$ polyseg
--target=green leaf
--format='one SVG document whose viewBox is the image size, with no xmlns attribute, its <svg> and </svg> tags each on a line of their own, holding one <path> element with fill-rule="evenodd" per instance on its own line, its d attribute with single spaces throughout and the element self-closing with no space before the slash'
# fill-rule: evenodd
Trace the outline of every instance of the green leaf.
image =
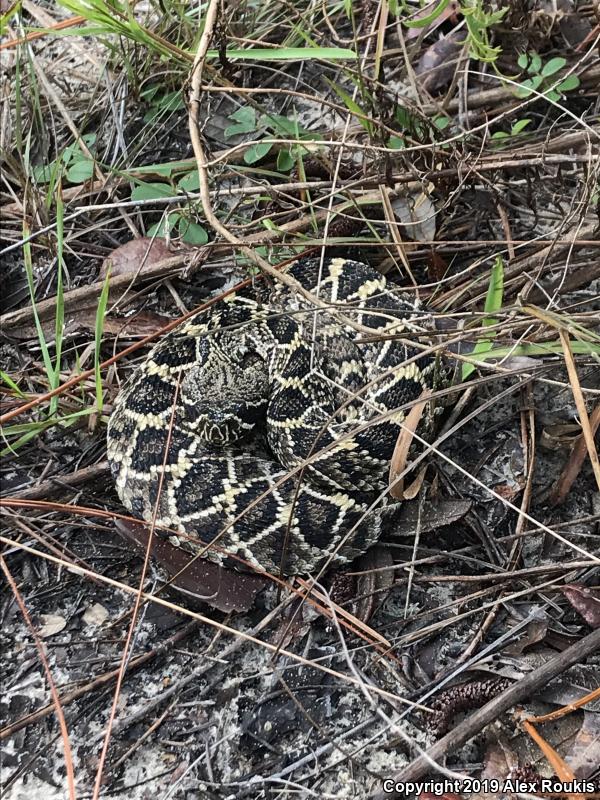
<svg viewBox="0 0 600 800">
<path fill-rule="evenodd" d="M 277 162 L 277 167 L 278 171 L 283 172 L 289 172 L 293 167 L 295 162 L 292 154 L 290 150 L 282 150 L 278 153 Z"/>
<path fill-rule="evenodd" d="M 225 139 L 235 135 L 252 132 L 256 131 L 256 110 L 252 107 L 243 107 L 238 109 L 233 113 L 228 118 L 234 120 L 236 124 L 228 126 L 224 132 Z"/>
<path fill-rule="evenodd" d="M 556 87 L 556 91 L 562 93 L 578 88 L 580 84 L 580 80 L 578 76 L 574 74 L 571 74 L 563 81 Z"/>
<path fill-rule="evenodd" d="M 198 192 L 200 187 L 200 182 L 198 170 L 193 170 L 181 178 L 178 182 L 178 189 L 187 192 Z"/>
<path fill-rule="evenodd" d="M 131 200 L 136 201 L 140 201 L 153 200 L 161 198 L 173 196 L 174 194 L 173 190 L 169 185 L 162 183 L 142 183 L 134 188 L 131 194 Z"/>
<path fill-rule="evenodd" d="M 205 228 L 198 224 L 191 221 L 184 217 L 181 217 L 178 224 L 178 230 L 184 242 L 193 245 L 202 245 L 208 243 L 208 234 Z"/>
<path fill-rule="evenodd" d="M 491 139 L 494 140 L 501 140 L 509 137 L 509 133 L 502 131 L 498 131 L 493 134 L 492 133 Z"/>
<path fill-rule="evenodd" d="M 492 268 L 490 280 L 484 306 L 484 311 L 489 314 L 497 313 L 502 307 L 503 299 L 503 293 L 504 271 L 502 258 L 498 255 Z M 496 324 L 496 319 L 484 320 L 484 325 Z"/>
<path fill-rule="evenodd" d="M 550 77 L 556 73 L 565 66 L 567 62 L 565 58 L 561 57 L 556 57 L 551 59 L 545 64 L 541 70 L 541 75 L 544 77 Z"/>
<path fill-rule="evenodd" d="M 21 10 L 21 2 L 18 2 L 16 1 L 10 4 L 9 3 L 6 13 L 0 14 L 0 35 L 4 36 L 8 29 L 8 22 L 12 16 Z"/>
<path fill-rule="evenodd" d="M 529 63 L 529 56 L 525 53 L 521 53 L 518 58 L 517 61 L 518 66 L 522 69 L 526 69 Z"/>
<path fill-rule="evenodd" d="M 404 139 L 398 136 L 391 135 L 387 143 L 387 147 L 392 150 L 400 150 L 405 149 L 406 145 Z"/>
<path fill-rule="evenodd" d="M 0 378 L 18 397 L 23 398 L 26 396 L 24 394 L 18 386 L 10 377 L 10 376 L 0 369 Z"/>
<path fill-rule="evenodd" d="M 539 74 L 542 64 L 541 58 L 538 53 L 533 53 L 531 56 L 529 72 L 532 74 Z"/>
<path fill-rule="evenodd" d="M 363 118 L 367 116 L 360 107 L 347 92 L 332 81 L 325 77 L 326 81 L 330 86 L 343 101 L 347 108 L 352 114 L 357 115 L 357 119 L 359 123 L 367 132 L 372 133 L 372 126 L 368 119 Z"/>
<path fill-rule="evenodd" d="M 271 128 L 274 132 L 287 138 L 294 138 L 299 139 L 314 136 L 301 126 L 296 119 L 292 119 L 278 114 L 262 114 L 259 120 L 259 127 L 264 127 Z"/>
<path fill-rule="evenodd" d="M 527 118 L 528 119 L 522 119 L 515 122 L 511 128 L 511 135 L 516 136 L 528 126 L 531 122 L 531 119 Z"/>
<path fill-rule="evenodd" d="M 257 142 L 250 146 L 248 150 L 244 154 L 244 162 L 247 164 L 253 164 L 261 160 L 265 156 L 266 156 L 271 149 L 272 145 L 271 143 Z"/>
<path fill-rule="evenodd" d="M 356 60 L 357 54 L 353 51 L 345 48 L 325 47 L 303 47 L 297 48 L 287 47 L 285 48 L 230 49 L 226 51 L 226 59 L 245 59 L 261 61 L 283 61 L 314 60 L 318 59 L 325 60 Z M 219 51 L 210 50 L 206 53 L 208 58 L 219 58 Z M 443 0 L 446 4 L 449 0 Z"/>
<path fill-rule="evenodd" d="M 54 160 L 48 164 L 33 165 L 31 173 L 36 183 L 41 184 L 48 183 L 52 180 L 58 165 L 58 160 Z"/>
<path fill-rule="evenodd" d="M 438 17 L 439 17 L 448 5 L 449 0 L 441 0 L 429 15 L 412 20 L 402 20 L 403 25 L 408 28 L 423 28 L 428 26 Z"/>
<path fill-rule="evenodd" d="M 86 158 L 75 162 L 69 167 L 66 173 L 66 177 L 71 183 L 80 184 L 93 177 L 94 173 L 94 162 L 91 160 Z"/>
<path fill-rule="evenodd" d="M 155 237 L 164 238 L 169 234 L 180 218 L 180 214 L 177 212 L 172 212 L 163 216 L 159 222 L 155 223 L 148 228 L 147 233 L 147 237 Z"/>
<path fill-rule="evenodd" d="M 443 130 L 449 126 L 450 122 L 450 118 L 445 116 L 438 116 L 433 119 L 433 123 L 438 130 Z"/>
<path fill-rule="evenodd" d="M 537 75 L 533 77 L 525 80 L 521 82 L 520 86 L 516 89 L 516 93 L 518 97 L 523 98 L 529 97 L 533 92 L 533 90 L 537 90 L 543 81 L 543 76 Z"/>
</svg>

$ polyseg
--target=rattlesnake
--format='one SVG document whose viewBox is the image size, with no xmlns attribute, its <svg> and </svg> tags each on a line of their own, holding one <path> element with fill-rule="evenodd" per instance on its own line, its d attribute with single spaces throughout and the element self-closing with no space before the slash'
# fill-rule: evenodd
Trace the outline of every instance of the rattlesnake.
<svg viewBox="0 0 600 800">
<path fill-rule="evenodd" d="M 283 286 L 274 290 L 266 304 L 241 291 L 189 319 L 160 339 L 122 388 L 108 425 L 108 455 L 120 499 L 133 516 L 156 523 L 157 533 L 168 527 L 173 543 L 237 569 L 262 569 L 291 575 L 315 570 L 327 562 L 343 564 L 363 552 L 379 538 L 385 509 L 366 511 L 387 486 L 389 464 L 405 412 L 394 410 L 418 397 L 431 380 L 431 361 L 389 335 L 416 328 L 426 317 L 409 297 L 394 291 L 379 272 L 363 263 L 337 258 L 298 261 L 288 272 L 319 299 L 331 305 L 331 312 L 316 307 Z M 373 337 L 365 336 L 365 329 L 373 329 Z"/>
</svg>

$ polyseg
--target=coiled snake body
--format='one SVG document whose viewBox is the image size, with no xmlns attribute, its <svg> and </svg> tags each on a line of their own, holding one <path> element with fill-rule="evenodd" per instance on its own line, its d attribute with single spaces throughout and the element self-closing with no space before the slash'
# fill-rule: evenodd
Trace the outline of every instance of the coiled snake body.
<svg viewBox="0 0 600 800">
<path fill-rule="evenodd" d="M 108 426 L 108 456 L 120 498 L 131 514 L 177 533 L 176 545 L 238 569 L 257 568 L 288 574 L 311 572 L 326 562 L 348 562 L 380 538 L 383 511 L 365 513 L 387 485 L 389 463 L 405 413 L 396 409 L 418 397 L 429 382 L 429 360 L 412 359 L 415 351 L 389 336 L 418 321 L 419 313 L 410 299 L 390 289 L 384 277 L 366 264 L 343 259 L 328 259 L 322 267 L 317 259 L 297 262 L 289 273 L 331 307 L 331 312 L 316 308 L 283 287 L 276 290 L 266 305 L 240 293 L 196 315 L 163 337 L 121 390 Z M 373 337 L 365 336 L 365 328 L 373 330 Z"/>
</svg>

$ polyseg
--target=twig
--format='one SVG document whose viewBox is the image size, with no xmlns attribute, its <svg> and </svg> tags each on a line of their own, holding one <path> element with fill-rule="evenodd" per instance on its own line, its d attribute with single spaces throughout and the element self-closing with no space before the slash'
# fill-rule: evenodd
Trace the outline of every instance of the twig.
<svg viewBox="0 0 600 800">
<path fill-rule="evenodd" d="M 559 334 L 563 348 L 565 360 L 574 399 L 579 415 L 582 428 L 582 432 L 598 488 L 600 489 L 600 466 L 594 438 L 580 384 L 571 348 L 569 336 L 565 330 L 561 328 Z"/>
<path fill-rule="evenodd" d="M 574 481 L 579 474 L 588 452 L 587 443 L 583 433 L 577 437 L 569 458 L 564 468 L 551 491 L 549 497 L 549 502 L 553 505 L 558 505 L 564 501 L 567 496 Z M 592 436 L 595 436 L 597 431 L 600 426 L 600 405 L 596 405 L 590 416 L 590 425 Z"/>
<path fill-rule="evenodd" d="M 462 722 L 400 772 L 393 776 L 393 782 L 404 783 L 420 779 L 434 766 L 446 756 L 458 748 L 517 703 L 523 702 L 540 688 L 575 664 L 582 662 L 584 658 L 600 649 L 600 629 L 597 629 L 520 680 L 501 695 L 493 699 Z M 385 800 L 404 796 L 399 792 L 393 791 L 388 793 L 379 792 L 371 796 L 371 800 Z"/>
<path fill-rule="evenodd" d="M 54 476 L 36 486 L 15 492 L 12 496 L 17 499 L 24 500 L 32 500 L 42 499 L 54 493 L 58 490 L 72 488 L 80 485 L 88 481 L 102 477 L 109 472 L 109 465 L 107 461 L 103 461 L 78 470 L 70 474 Z"/>
</svg>

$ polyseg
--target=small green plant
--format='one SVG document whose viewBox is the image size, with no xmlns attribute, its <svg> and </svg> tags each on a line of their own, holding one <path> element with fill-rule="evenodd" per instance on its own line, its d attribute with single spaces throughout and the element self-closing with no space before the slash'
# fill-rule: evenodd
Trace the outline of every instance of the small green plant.
<svg viewBox="0 0 600 800">
<path fill-rule="evenodd" d="M 164 93 L 159 85 L 153 85 L 148 87 L 141 92 L 141 98 L 149 104 L 149 109 L 145 114 L 143 118 L 145 123 L 149 124 L 153 124 L 172 112 L 181 110 L 185 108 L 185 104 L 183 98 L 181 89 Z"/>
<path fill-rule="evenodd" d="M 313 134 L 302 127 L 297 120 L 276 114 L 264 114 L 258 115 L 253 107 L 240 107 L 228 117 L 234 123 L 226 128 L 224 132 L 225 138 L 230 138 L 235 135 L 253 133 L 267 138 L 274 135 L 282 138 L 297 140 L 299 144 L 280 150 L 277 160 L 277 169 L 281 172 L 289 172 L 299 157 L 307 152 L 305 148 L 300 145 L 301 141 L 308 141 L 314 138 Z M 244 160 L 246 164 L 251 165 L 259 161 L 269 153 L 273 145 L 269 142 L 258 140 L 252 142 L 244 154 Z"/>
<path fill-rule="evenodd" d="M 496 313 L 501 309 L 503 301 L 504 277 L 504 265 L 501 257 L 497 256 L 491 271 L 490 280 L 484 306 L 485 313 L 489 315 Z M 495 332 L 491 330 L 489 333 L 480 337 L 473 350 L 473 356 L 476 357 L 488 352 L 492 349 Z M 462 369 L 462 381 L 466 380 L 476 367 L 472 364 L 468 363 L 464 363 Z M 483 320 L 483 328 L 489 327 L 497 324 L 497 319 L 492 316 L 486 316 Z"/>
<path fill-rule="evenodd" d="M 501 53 L 501 47 L 491 47 L 489 40 L 489 31 L 493 26 L 501 21 L 508 10 L 508 6 L 495 11 L 487 11 L 482 0 L 464 0 L 459 4 L 467 26 L 470 57 L 493 64 Z"/>
<path fill-rule="evenodd" d="M 77 142 L 73 142 L 62 151 L 57 158 L 49 163 L 34 167 L 33 176 L 38 184 L 54 183 L 58 175 L 64 173 L 65 178 L 71 183 L 77 184 L 82 183 L 94 176 L 94 161 L 85 155 Z M 96 140 L 96 133 L 83 134 L 81 140 L 92 153 Z"/>
<path fill-rule="evenodd" d="M 208 233 L 204 227 L 191 220 L 189 213 L 179 208 L 172 211 L 167 211 L 159 222 L 155 223 L 148 228 L 147 235 L 164 238 L 176 228 L 183 242 L 197 246 L 205 244 L 208 240 Z M 199 188 L 197 170 L 188 173 L 178 181 L 177 188 L 167 183 L 149 182 L 141 182 L 132 190 L 131 197 L 132 201 L 151 201 L 175 196 L 183 191 L 192 192 Z"/>
<path fill-rule="evenodd" d="M 491 28 L 500 21 L 508 11 L 508 7 L 493 11 L 486 10 L 483 0 L 462 0 L 458 5 L 458 11 L 464 16 L 467 29 L 467 38 L 471 57 L 480 61 L 493 62 L 497 59 L 501 52 L 501 47 L 491 47 L 489 33 Z M 390 4 L 390 9 L 394 14 L 409 17 L 401 21 L 406 28 L 427 28 L 439 17 L 445 12 L 451 0 L 440 0 L 428 14 L 415 15 L 415 8 L 404 0 L 393 0 Z"/>
<path fill-rule="evenodd" d="M 515 122 L 511 127 L 510 132 L 502 131 L 498 131 L 491 135 L 491 139 L 498 142 L 508 138 L 512 138 L 519 135 L 531 123 L 531 119 L 527 118 L 523 118 Z"/>
<path fill-rule="evenodd" d="M 529 76 L 522 80 L 516 91 L 517 96 L 521 98 L 528 98 L 535 92 L 542 92 L 549 100 L 556 102 L 567 92 L 577 88 L 580 84 L 578 76 L 574 74 L 569 75 L 562 81 L 551 89 L 547 88 L 555 83 L 557 73 L 564 68 L 567 62 L 565 58 L 559 56 L 554 57 L 543 63 L 538 53 L 522 53 L 518 59 L 518 65 Z"/>
</svg>

